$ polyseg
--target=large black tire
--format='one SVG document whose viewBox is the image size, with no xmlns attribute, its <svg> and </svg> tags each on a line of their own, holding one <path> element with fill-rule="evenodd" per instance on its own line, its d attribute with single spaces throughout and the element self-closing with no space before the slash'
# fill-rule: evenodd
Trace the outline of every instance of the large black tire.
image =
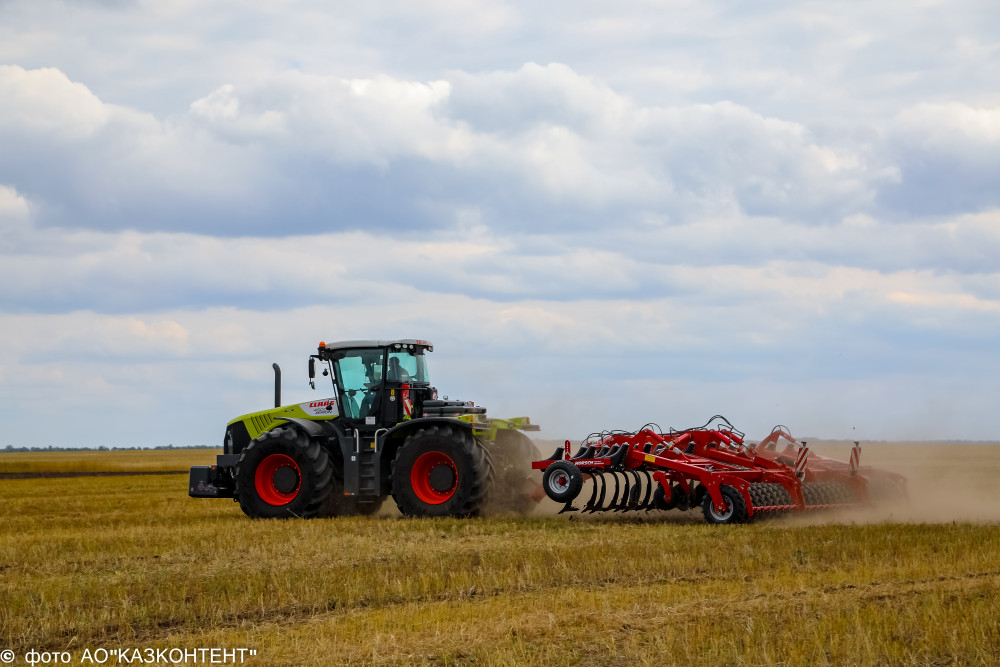
<svg viewBox="0 0 1000 667">
<path fill-rule="evenodd" d="M 348 508 L 348 503 L 349 497 L 343 495 L 343 474 L 342 467 L 332 463 L 331 488 L 331 492 L 322 503 L 317 512 L 316 516 L 322 518 L 350 515 Z M 332 460 L 337 457 L 331 457 Z"/>
<path fill-rule="evenodd" d="M 410 434 L 399 448 L 393 462 L 391 476 L 393 497 L 401 513 L 407 516 L 444 516 L 465 517 L 478 515 L 486 501 L 491 479 L 492 470 L 484 449 L 469 432 L 454 427 L 436 425 L 424 428 Z"/>
<path fill-rule="evenodd" d="M 333 491 L 333 471 L 328 453 L 320 444 L 296 429 L 282 428 L 266 432 L 250 442 L 242 451 L 236 465 L 235 482 L 235 495 L 244 513 L 251 518 L 309 518 L 317 516 Z"/>
<path fill-rule="evenodd" d="M 722 512 L 716 511 L 710 494 L 706 493 L 702 503 L 703 511 L 706 521 L 712 524 L 733 524 L 746 522 L 747 516 L 747 511 L 745 502 L 742 495 L 735 489 L 727 485 L 720 487 L 720 491 L 726 506 L 726 510 Z"/>
<path fill-rule="evenodd" d="M 576 465 L 569 461 L 560 460 L 552 463 L 547 467 L 543 475 L 542 485 L 547 496 L 554 501 L 561 503 L 571 502 L 579 495 L 583 482 L 582 473 Z"/>
</svg>

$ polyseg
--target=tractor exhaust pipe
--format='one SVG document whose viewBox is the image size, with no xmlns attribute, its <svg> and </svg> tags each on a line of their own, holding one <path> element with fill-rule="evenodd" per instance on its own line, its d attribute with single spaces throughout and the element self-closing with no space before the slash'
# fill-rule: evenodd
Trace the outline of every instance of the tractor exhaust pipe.
<svg viewBox="0 0 1000 667">
<path fill-rule="evenodd" d="M 279 366 L 276 362 L 271 364 L 274 371 L 274 400 L 275 404 L 274 407 L 277 408 L 281 406 L 281 371 Z"/>
</svg>

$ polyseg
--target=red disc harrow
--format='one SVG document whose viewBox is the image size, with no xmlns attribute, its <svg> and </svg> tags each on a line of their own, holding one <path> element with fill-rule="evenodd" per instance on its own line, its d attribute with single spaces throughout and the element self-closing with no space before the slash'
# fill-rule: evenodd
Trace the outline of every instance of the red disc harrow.
<svg viewBox="0 0 1000 667">
<path fill-rule="evenodd" d="M 543 470 L 543 489 L 551 499 L 564 504 L 563 511 L 614 512 L 702 508 L 706 520 L 711 523 L 740 523 L 790 512 L 859 506 L 886 499 L 906 499 L 906 478 L 891 472 L 860 466 L 860 444 L 855 442 L 849 463 L 812 454 L 806 442 L 796 442 L 786 427 L 776 426 L 764 440 L 753 445 L 724 417 L 716 416 L 700 427 L 664 433 L 653 424 L 634 432 L 606 432 L 589 436 L 571 456 L 569 440 L 548 459 L 531 463 L 533 469 Z M 575 500 L 587 496 L 583 507 L 575 507 Z M 589 481 L 589 497 L 583 489 Z"/>
</svg>

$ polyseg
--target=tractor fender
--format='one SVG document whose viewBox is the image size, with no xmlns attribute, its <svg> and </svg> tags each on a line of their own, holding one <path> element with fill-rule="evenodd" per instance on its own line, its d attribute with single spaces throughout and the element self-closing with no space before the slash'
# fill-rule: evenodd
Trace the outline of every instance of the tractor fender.
<svg viewBox="0 0 1000 667">
<path fill-rule="evenodd" d="M 319 421 L 293 417 L 280 417 L 276 416 L 275 418 L 289 422 L 297 426 L 304 432 L 311 437 L 330 436 L 336 436 L 341 435 L 340 430 L 327 420 Z"/>
<path fill-rule="evenodd" d="M 457 419 L 446 417 L 422 417 L 416 419 L 406 420 L 389 429 L 378 436 L 378 446 L 382 453 L 383 459 L 390 462 L 394 459 L 396 448 L 413 432 L 434 425 L 448 425 L 466 429 L 471 433 L 474 427 L 467 422 Z M 478 443 L 480 440 L 473 436 Z"/>
<path fill-rule="evenodd" d="M 473 430 L 473 426 L 467 422 L 457 419 L 445 417 L 421 417 L 421 418 L 406 420 L 389 429 L 380 436 L 383 443 L 389 440 L 406 438 L 410 431 L 436 424 L 440 424 L 463 427 L 470 431 Z"/>
</svg>

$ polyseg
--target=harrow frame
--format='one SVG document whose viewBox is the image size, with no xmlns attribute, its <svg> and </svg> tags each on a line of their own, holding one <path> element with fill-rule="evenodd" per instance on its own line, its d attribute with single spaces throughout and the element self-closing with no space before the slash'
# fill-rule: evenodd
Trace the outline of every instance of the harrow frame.
<svg viewBox="0 0 1000 667">
<path fill-rule="evenodd" d="M 565 503 L 561 511 L 610 512 L 676 508 L 686 510 L 701 503 L 707 521 L 714 523 L 741 523 L 762 515 L 863 505 L 869 501 L 869 481 L 881 477 L 905 493 L 905 478 L 886 471 L 860 467 L 860 443 L 855 442 L 849 464 L 812 454 L 806 442 L 797 443 L 786 428 L 778 425 L 762 442 L 753 445 L 726 419 L 718 414 L 701 427 L 663 433 L 652 423 L 634 432 L 606 432 L 589 436 L 572 456 L 569 440 L 548 459 L 532 462 L 532 469 L 543 470 L 543 488 L 552 500 Z M 587 477 L 594 481 L 590 496 L 582 510 L 573 506 Z M 609 499 L 607 476 L 615 482 Z"/>
</svg>

